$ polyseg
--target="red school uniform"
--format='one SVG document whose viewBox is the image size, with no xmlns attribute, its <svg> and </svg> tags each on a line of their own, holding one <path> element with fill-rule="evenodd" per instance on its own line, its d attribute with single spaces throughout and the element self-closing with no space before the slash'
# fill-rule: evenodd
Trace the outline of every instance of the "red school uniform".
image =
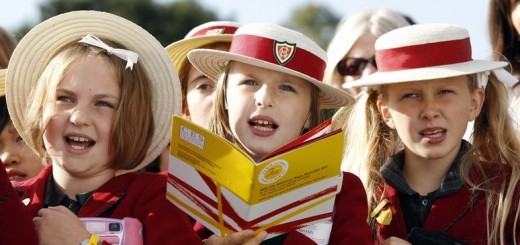
<svg viewBox="0 0 520 245">
<path fill-rule="evenodd" d="M 142 223 L 144 244 L 200 244 L 201 240 L 193 230 L 189 217 L 166 199 L 166 176 L 152 173 L 143 173 L 139 174 L 131 172 L 113 178 L 93 192 L 89 199 L 82 206 L 77 213 L 78 217 L 98 217 L 119 218 L 130 217 L 137 218 Z M 26 204 L 25 209 L 26 215 L 31 218 L 36 216 L 38 212 L 43 206 L 45 194 L 45 184 L 52 171 L 52 166 L 48 166 L 33 178 L 14 188 L 18 192 L 23 203 Z M 17 220 L 21 217 L 14 213 L 2 216 L 2 220 Z M 7 177 L 0 176 L 2 187 L 9 182 Z M 25 229 L 26 233 L 33 234 L 27 230 L 35 230 L 31 221 L 30 226 Z M 17 206 L 23 205 L 19 200 Z M 18 243 L 22 244 L 32 244 L 30 243 Z"/>
<path fill-rule="evenodd" d="M 428 214 L 422 225 L 422 228 L 429 230 L 442 232 L 467 245 L 472 245 L 487 244 L 486 213 L 486 206 L 485 193 L 481 191 L 471 191 L 466 184 L 452 194 L 438 198 L 434 201 Z M 402 205 L 400 201 L 399 194 L 393 187 L 385 183 L 385 191 L 382 200 L 387 200 L 388 202 L 381 211 L 391 210 L 391 220 L 389 224 L 385 225 L 375 221 L 377 232 L 377 244 L 393 236 L 405 239 L 408 233 L 405 219 L 402 210 Z M 513 227 L 513 221 L 519 198 L 516 198 L 517 202 L 512 204 L 513 209 L 510 213 L 508 227 Z M 486 171 L 491 176 L 499 176 L 496 168 L 492 164 Z M 506 229 L 506 244 L 512 244 L 512 231 Z M 516 223 L 516 240 L 520 242 L 520 224 Z M 516 190 L 516 196 L 520 198 L 520 189 L 517 185 Z M 495 180 L 499 182 L 504 178 L 500 177 Z M 505 176 L 511 175 L 506 172 Z"/>
</svg>

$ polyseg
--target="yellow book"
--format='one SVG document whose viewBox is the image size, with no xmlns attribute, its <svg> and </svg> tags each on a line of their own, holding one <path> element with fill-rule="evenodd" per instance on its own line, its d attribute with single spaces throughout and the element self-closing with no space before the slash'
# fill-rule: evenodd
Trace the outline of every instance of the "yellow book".
<svg viewBox="0 0 520 245">
<path fill-rule="evenodd" d="M 340 130 L 330 132 L 330 120 L 311 130 L 294 141 L 273 152 L 259 162 L 255 162 L 247 153 L 225 139 L 181 117 L 173 116 L 167 196 L 169 200 L 217 235 L 221 236 L 245 229 L 252 229 L 258 232 L 266 229 L 271 237 L 331 218 L 336 193 L 340 190 L 342 178 L 340 168 L 343 143 L 343 135 Z"/>
</svg>

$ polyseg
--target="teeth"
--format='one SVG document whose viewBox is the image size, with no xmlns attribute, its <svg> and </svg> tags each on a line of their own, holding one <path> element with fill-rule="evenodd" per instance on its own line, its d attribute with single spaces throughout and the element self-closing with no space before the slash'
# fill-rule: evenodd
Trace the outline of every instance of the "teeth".
<svg viewBox="0 0 520 245">
<path fill-rule="evenodd" d="M 90 141 L 89 139 L 81 137 L 68 137 L 68 139 L 73 141 L 80 142 L 86 142 Z"/>
<path fill-rule="evenodd" d="M 86 148 L 87 147 L 75 145 L 71 145 L 71 148 L 78 150 L 81 150 Z"/>
<path fill-rule="evenodd" d="M 439 130 L 441 129 L 427 132 L 422 133 L 426 136 L 431 137 L 437 137 L 441 136 L 441 135 L 443 132 L 443 130 Z"/>
<path fill-rule="evenodd" d="M 268 121 L 262 120 L 255 120 L 254 123 L 264 125 L 271 125 L 272 123 Z"/>
<path fill-rule="evenodd" d="M 260 131 L 272 131 L 275 129 L 268 127 L 258 126 L 254 126 L 254 128 Z"/>
<path fill-rule="evenodd" d="M 10 176 L 9 179 L 11 181 L 19 181 L 25 179 L 21 176 L 15 175 L 17 176 Z"/>
</svg>

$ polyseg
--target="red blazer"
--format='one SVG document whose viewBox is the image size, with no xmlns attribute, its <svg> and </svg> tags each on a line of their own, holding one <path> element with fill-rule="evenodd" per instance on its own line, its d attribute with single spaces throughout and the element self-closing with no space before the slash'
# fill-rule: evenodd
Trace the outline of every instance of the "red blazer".
<svg viewBox="0 0 520 245">
<path fill-rule="evenodd" d="M 467 186 L 464 186 L 455 193 L 450 195 L 439 198 L 433 203 L 430 211 L 423 224 L 423 228 L 438 231 L 443 231 L 450 223 L 455 222 L 445 233 L 465 244 L 487 244 L 486 213 L 486 208 L 485 193 L 478 191 L 472 208 L 468 208 L 466 213 L 464 210 L 471 205 L 472 199 L 476 194 L 472 194 Z M 391 186 L 385 184 L 385 192 L 382 200 L 386 198 L 388 202 L 382 210 L 390 209 L 392 213 L 392 218 L 389 225 L 383 225 L 375 221 L 377 228 L 377 244 L 392 236 L 398 237 L 404 239 L 407 235 L 407 230 L 405 220 L 401 210 L 401 206 L 398 194 Z M 520 242 L 520 224 L 517 223 L 516 238 Z M 511 211 L 509 219 L 514 219 L 515 211 Z M 506 241 L 506 245 L 512 243 L 512 241 Z M 517 206 L 518 202 L 513 204 L 513 208 Z M 519 188 L 516 188 L 518 194 Z"/>
<path fill-rule="evenodd" d="M 342 189 L 336 196 L 332 230 L 330 235 L 329 242 L 330 245 L 343 244 L 354 244 L 358 245 L 373 244 L 373 233 L 367 222 L 368 212 L 368 207 L 366 193 L 361 181 L 356 175 L 344 172 L 343 175 Z M 288 232 L 283 244 L 286 245 L 306 245 L 316 244 L 314 241 L 297 231 Z M 201 232 L 200 228 L 204 228 L 198 223 L 193 227 L 203 238 L 209 236 L 209 234 Z"/>
<path fill-rule="evenodd" d="M 201 240 L 193 230 L 192 225 L 187 215 L 180 210 L 166 199 L 166 176 L 153 173 L 128 173 L 113 178 L 97 189 L 78 212 L 78 217 L 101 217 L 118 218 L 131 217 L 139 219 L 143 225 L 144 244 L 200 244 Z M 43 207 L 44 193 L 46 180 L 53 168 L 49 165 L 35 177 L 15 187 L 21 194 L 20 200 L 30 201 L 25 208 L 26 215 L 31 218 L 37 215 L 38 210 Z M 19 216 L 13 213 L 7 214 L 2 213 L 2 224 L 5 219 L 18 221 Z M 31 222 L 25 222 L 31 224 L 22 232 L 33 234 L 34 228 Z M 3 188 L 10 181 L 3 175 L 0 181 Z M 11 207 L 18 207 L 23 204 L 19 201 Z M 37 244 L 35 243 L 23 243 L 18 241 L 17 244 Z M 3 174 L 5 175 L 5 169 L 2 167 Z"/>
</svg>

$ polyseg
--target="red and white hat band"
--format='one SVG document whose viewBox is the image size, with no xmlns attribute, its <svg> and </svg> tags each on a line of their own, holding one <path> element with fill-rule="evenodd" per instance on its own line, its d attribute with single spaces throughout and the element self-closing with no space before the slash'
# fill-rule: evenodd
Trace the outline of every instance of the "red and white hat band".
<svg viewBox="0 0 520 245">
<path fill-rule="evenodd" d="M 378 71 L 385 72 L 396 71 L 400 70 L 438 66 L 472 61 L 471 53 L 471 46 L 469 37 L 463 39 L 446 41 L 409 46 L 390 49 L 376 50 L 376 62 L 378 67 Z"/>
<path fill-rule="evenodd" d="M 326 62 L 314 54 L 304 49 L 300 48 L 295 44 L 282 41 L 277 41 L 272 39 L 259 36 L 242 34 L 243 35 L 237 35 L 233 38 L 229 52 L 235 54 L 246 56 L 285 67 L 313 78 L 317 80 L 322 81 L 326 64 Z"/>
<path fill-rule="evenodd" d="M 202 36 L 213 35 L 232 34 L 234 34 L 238 28 L 239 27 L 231 26 L 227 26 L 221 25 L 223 26 L 213 26 L 205 28 L 204 28 L 193 33 L 190 37 Z"/>
</svg>

